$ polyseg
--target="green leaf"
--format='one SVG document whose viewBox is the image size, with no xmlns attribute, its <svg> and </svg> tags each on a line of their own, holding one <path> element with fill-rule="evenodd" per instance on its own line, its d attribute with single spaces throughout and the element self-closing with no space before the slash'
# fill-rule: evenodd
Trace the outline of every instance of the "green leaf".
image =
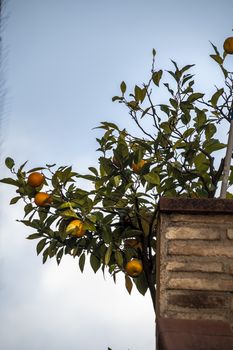
<svg viewBox="0 0 233 350">
<path fill-rule="evenodd" d="M 153 73 L 152 78 L 153 81 L 156 86 L 159 86 L 160 81 L 162 77 L 163 71 L 161 70 L 158 71 Z"/>
<path fill-rule="evenodd" d="M 45 170 L 47 168 L 43 167 L 37 167 L 33 168 L 26 172 L 29 173 L 34 172 L 42 170 Z"/>
<path fill-rule="evenodd" d="M 125 286 L 129 294 L 131 294 L 132 289 L 133 285 L 133 284 L 130 277 L 127 275 L 125 275 Z"/>
<path fill-rule="evenodd" d="M 112 235 L 111 231 L 108 227 L 104 226 L 102 231 L 102 235 L 104 242 L 108 244 L 111 243 L 112 239 Z"/>
<path fill-rule="evenodd" d="M 14 160 L 12 158 L 8 157 L 5 159 L 5 166 L 6 164 L 7 168 L 12 169 L 15 164 Z"/>
<path fill-rule="evenodd" d="M 145 295 L 146 292 L 148 288 L 148 286 L 145 275 L 146 274 L 142 273 L 136 278 L 134 278 L 134 282 L 139 292 L 143 295 Z"/>
<path fill-rule="evenodd" d="M 191 117 L 189 113 L 184 113 L 183 115 L 182 113 L 181 120 L 184 125 L 190 124 L 189 123 L 191 119 Z"/>
<path fill-rule="evenodd" d="M 92 167 L 87 168 L 92 172 L 97 176 L 98 176 L 98 172 L 96 168 Z"/>
<path fill-rule="evenodd" d="M 58 252 L 56 256 L 57 264 L 59 265 L 61 261 L 64 251 L 64 250 L 63 246 Z"/>
<path fill-rule="evenodd" d="M 164 131 L 164 132 L 168 134 L 171 133 L 172 129 L 171 131 L 170 123 L 166 122 L 162 122 L 160 125 L 160 129 L 161 127 Z"/>
<path fill-rule="evenodd" d="M 21 196 L 17 196 L 17 197 L 12 198 L 10 202 L 11 205 L 17 203 L 20 198 L 21 200 Z"/>
<path fill-rule="evenodd" d="M 116 263 L 117 263 L 119 267 L 123 267 L 123 258 L 122 254 L 118 249 L 115 253 L 115 257 Z"/>
<path fill-rule="evenodd" d="M 160 183 L 160 178 L 158 174 L 154 172 L 150 172 L 150 173 L 143 176 L 146 181 L 150 183 L 155 185 L 159 185 Z"/>
<path fill-rule="evenodd" d="M 220 66 L 225 78 L 225 80 L 228 76 L 229 73 L 222 65 Z"/>
<path fill-rule="evenodd" d="M 195 128 L 190 128 L 186 130 L 183 134 L 183 138 L 186 138 L 192 135 L 195 130 Z"/>
<path fill-rule="evenodd" d="M 128 101 L 127 105 L 129 108 L 136 111 L 140 109 L 138 106 L 138 102 L 133 100 L 129 102 Z"/>
<path fill-rule="evenodd" d="M 109 130 L 111 128 L 119 131 L 119 127 L 114 123 L 110 122 L 101 122 L 100 124 L 104 126 L 105 128 L 105 129 Z"/>
<path fill-rule="evenodd" d="M 112 97 L 112 102 L 118 101 L 122 101 L 123 99 L 123 97 L 115 96 Z"/>
<path fill-rule="evenodd" d="M 211 140 L 206 140 L 203 144 L 203 146 L 206 152 L 208 152 L 210 154 L 213 152 L 217 151 L 226 147 L 226 144 L 220 143 L 221 142 L 217 139 L 209 139 Z"/>
<path fill-rule="evenodd" d="M 205 129 L 205 135 L 207 140 L 211 139 L 212 136 L 216 133 L 217 129 L 215 125 L 213 124 L 209 124 L 211 123 L 207 124 L 206 128 Z"/>
<path fill-rule="evenodd" d="M 206 114 L 204 110 L 201 110 L 197 108 L 195 108 L 195 110 L 197 114 L 196 118 L 194 118 L 195 122 L 195 126 L 196 128 L 200 128 L 204 126 L 206 123 L 207 117 L 206 119 Z"/>
<path fill-rule="evenodd" d="M 170 98 L 169 100 L 171 104 L 171 106 L 175 109 L 177 109 L 178 105 L 178 101 L 174 99 Z"/>
<path fill-rule="evenodd" d="M 168 83 L 164 83 L 164 86 L 167 88 L 170 93 L 170 94 L 174 96 L 174 92 L 170 87 Z"/>
<path fill-rule="evenodd" d="M 29 203 L 25 205 L 24 210 L 25 214 L 24 217 L 28 215 L 34 208 L 32 204 L 30 203 Z"/>
<path fill-rule="evenodd" d="M 169 117 L 170 113 L 170 110 L 168 105 L 161 104 L 160 107 L 161 111 L 162 111 L 168 115 Z"/>
<path fill-rule="evenodd" d="M 25 238 L 31 240 L 41 238 L 41 234 L 37 233 L 33 233 L 35 234 L 32 234 Z"/>
<path fill-rule="evenodd" d="M 18 170 L 18 174 L 20 174 L 21 173 L 23 168 L 24 168 L 28 161 L 25 161 L 20 167 Z"/>
<path fill-rule="evenodd" d="M 202 93 L 194 93 L 190 95 L 189 96 L 187 100 L 189 102 L 193 102 L 203 97 L 205 95 Z"/>
<path fill-rule="evenodd" d="M 99 257 L 98 259 L 94 254 L 91 254 L 90 259 L 90 263 L 92 268 L 95 273 L 97 272 L 100 267 L 100 263 L 101 264 Z"/>
<path fill-rule="evenodd" d="M 220 54 L 216 46 L 211 42 L 210 42 L 216 54 L 216 55 L 220 55 Z"/>
<path fill-rule="evenodd" d="M 214 93 L 210 101 L 213 106 L 216 107 L 218 100 L 222 94 L 223 94 L 224 90 L 222 87 L 221 89 L 217 90 L 218 91 Z"/>
<path fill-rule="evenodd" d="M 19 186 L 19 182 L 11 178 L 3 178 L 5 179 L 1 179 L 0 182 L 3 183 L 16 186 L 18 187 Z"/>
<path fill-rule="evenodd" d="M 79 267 L 82 273 L 83 273 L 85 262 L 86 256 L 85 258 L 85 253 L 84 253 L 80 256 L 79 261 Z"/>
<path fill-rule="evenodd" d="M 43 253 L 43 261 L 42 259 L 43 264 L 46 262 L 49 255 L 49 247 L 45 249 Z"/>
<path fill-rule="evenodd" d="M 104 258 L 105 265 L 108 265 L 111 257 L 112 251 L 112 245 L 108 245 L 110 246 L 108 247 L 105 255 L 105 260 Z"/>
<path fill-rule="evenodd" d="M 135 85 L 134 93 L 135 95 L 135 99 L 138 103 L 140 100 L 142 103 L 146 95 L 146 90 L 145 88 L 141 89 L 139 86 Z"/>
<path fill-rule="evenodd" d="M 126 91 L 127 86 L 126 85 L 124 81 L 123 80 L 120 86 L 120 88 L 123 95 Z"/>
<path fill-rule="evenodd" d="M 33 228 L 38 229 L 40 228 L 40 224 L 39 220 L 34 219 L 33 221 L 25 220 L 20 220 L 20 222 L 21 222 L 26 226 L 32 227 Z"/>
<path fill-rule="evenodd" d="M 59 215 L 63 217 L 70 217 L 79 218 L 75 212 L 76 211 L 70 210 L 72 209 L 69 209 L 65 210 L 61 212 L 59 212 Z"/>
<path fill-rule="evenodd" d="M 94 223 L 88 220 L 87 219 L 84 223 L 83 227 L 86 231 L 87 230 L 94 232 L 96 231 L 96 227 Z"/>
<path fill-rule="evenodd" d="M 48 238 L 43 238 L 43 239 L 38 242 L 40 243 L 38 243 L 36 248 L 37 254 L 38 256 L 40 253 L 44 248 L 47 242 L 46 243 L 47 239 Z"/>
<path fill-rule="evenodd" d="M 215 55 L 211 54 L 210 57 L 219 64 L 222 65 L 223 64 L 223 60 L 221 56 L 219 55 Z"/>
<path fill-rule="evenodd" d="M 185 71 L 186 71 L 193 67 L 194 66 L 196 65 L 194 64 L 190 64 L 192 65 L 188 65 L 184 66 L 180 71 L 182 75 Z"/>
<path fill-rule="evenodd" d="M 210 163 L 208 158 L 202 153 L 199 153 L 194 159 L 194 163 L 196 168 L 198 172 L 202 174 L 207 172 L 207 171 L 209 168 Z"/>
</svg>

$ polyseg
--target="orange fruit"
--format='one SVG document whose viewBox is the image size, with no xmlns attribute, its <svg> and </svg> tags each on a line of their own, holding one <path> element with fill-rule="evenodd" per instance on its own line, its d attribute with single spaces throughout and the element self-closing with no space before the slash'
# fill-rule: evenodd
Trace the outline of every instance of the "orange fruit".
<svg viewBox="0 0 233 350">
<path fill-rule="evenodd" d="M 66 233 L 69 234 L 79 237 L 82 237 L 85 233 L 84 224 L 81 220 L 77 219 L 74 220 L 73 220 L 67 225 L 66 229 Z"/>
<path fill-rule="evenodd" d="M 44 175 L 38 172 L 34 172 L 32 173 L 28 176 L 28 178 L 27 182 L 30 186 L 35 187 L 37 187 L 41 185 L 42 185 L 45 180 L 45 179 Z"/>
<path fill-rule="evenodd" d="M 233 37 L 228 37 L 224 42 L 223 46 L 224 50 L 227 54 L 233 54 Z"/>
<path fill-rule="evenodd" d="M 125 270 L 128 275 L 132 277 L 137 277 L 142 273 L 143 269 L 142 263 L 141 260 L 134 258 L 128 262 L 127 263 L 125 267 Z"/>
<path fill-rule="evenodd" d="M 132 168 L 135 173 L 141 172 L 139 171 L 142 169 L 146 162 L 144 159 L 141 159 L 138 163 L 134 163 L 133 161 L 132 166 Z"/>
<path fill-rule="evenodd" d="M 48 193 L 42 192 L 38 192 L 35 196 L 34 200 L 36 205 L 39 206 L 43 207 L 46 206 L 50 205 L 52 201 L 51 202 L 51 197 Z"/>
</svg>

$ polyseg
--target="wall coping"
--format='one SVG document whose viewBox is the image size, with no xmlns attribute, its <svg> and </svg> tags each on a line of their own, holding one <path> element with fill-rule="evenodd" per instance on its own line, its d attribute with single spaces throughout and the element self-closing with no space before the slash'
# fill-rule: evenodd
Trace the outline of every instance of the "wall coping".
<svg viewBox="0 0 233 350">
<path fill-rule="evenodd" d="M 197 214 L 201 214 L 199 213 L 206 214 L 233 214 L 233 199 L 206 198 L 185 198 L 179 197 L 181 198 L 162 197 L 159 202 L 159 211 L 162 212 L 174 213 Z"/>
</svg>

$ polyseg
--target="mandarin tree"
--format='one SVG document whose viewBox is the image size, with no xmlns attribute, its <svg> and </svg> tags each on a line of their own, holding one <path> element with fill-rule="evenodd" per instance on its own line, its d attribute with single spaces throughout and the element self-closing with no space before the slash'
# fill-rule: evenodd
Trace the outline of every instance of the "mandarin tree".
<svg viewBox="0 0 233 350">
<path fill-rule="evenodd" d="M 214 52 L 211 56 L 223 74 L 222 87 L 214 87 L 214 93 L 208 97 L 202 92 L 196 91 L 194 77 L 192 73 L 193 65 L 187 65 L 181 68 L 172 60 L 173 69 L 166 71 L 156 68 L 156 53 L 153 49 L 153 59 L 149 80 L 145 83 L 136 85 L 129 94 L 125 82 L 120 83 L 120 96 L 114 96 L 112 100 L 123 104 L 140 132 L 135 136 L 111 122 L 102 122 L 99 127 L 102 131 L 102 137 L 97 139 L 99 155 L 99 167 L 89 167 L 89 174 L 80 174 L 70 166 L 58 166 L 52 165 L 26 170 L 27 161 L 17 169 L 14 160 L 9 157 L 5 161 L 13 176 L 0 181 L 16 187 L 17 196 L 11 199 L 10 205 L 23 199 L 25 216 L 20 222 L 32 229 L 32 233 L 26 238 L 37 241 L 36 250 L 38 254 L 42 254 L 43 264 L 50 258 L 55 258 L 58 264 L 64 255 L 70 255 L 78 260 L 82 273 L 88 256 L 94 272 L 107 270 L 115 280 L 119 273 L 125 274 L 125 286 L 130 294 L 134 283 L 143 296 L 148 289 L 155 309 L 155 278 L 156 268 L 155 264 L 158 203 L 161 196 L 177 197 L 178 196 L 196 198 L 205 197 L 212 198 L 216 195 L 224 168 L 224 158 L 218 157 L 218 152 L 225 148 L 226 144 L 219 140 L 218 129 L 228 130 L 233 100 L 233 73 L 226 69 L 225 62 L 227 55 L 225 51 L 221 56 L 216 46 L 212 44 Z M 89 184 L 89 189 L 79 188 L 77 179 L 85 179 Z M 163 101 L 159 102 L 156 93 L 158 89 L 164 91 Z M 229 185 L 233 184 L 233 168 L 230 169 Z M 30 177 L 41 181 L 30 183 Z M 233 196 L 228 192 L 227 197 Z"/>
</svg>

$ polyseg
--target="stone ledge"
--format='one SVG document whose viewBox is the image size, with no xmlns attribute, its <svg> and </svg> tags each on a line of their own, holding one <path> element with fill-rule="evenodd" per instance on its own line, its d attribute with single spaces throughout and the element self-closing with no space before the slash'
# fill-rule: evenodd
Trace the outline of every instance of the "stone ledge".
<svg viewBox="0 0 233 350">
<path fill-rule="evenodd" d="M 226 214 L 233 213 L 233 199 L 229 199 L 207 198 L 198 199 L 188 198 L 177 198 L 161 197 L 159 204 L 159 208 L 160 212 L 171 212 L 176 213 L 174 212 L 188 213 L 197 214 L 201 213 L 204 214 L 204 213 L 208 214 L 212 213 L 219 214 Z"/>
</svg>

